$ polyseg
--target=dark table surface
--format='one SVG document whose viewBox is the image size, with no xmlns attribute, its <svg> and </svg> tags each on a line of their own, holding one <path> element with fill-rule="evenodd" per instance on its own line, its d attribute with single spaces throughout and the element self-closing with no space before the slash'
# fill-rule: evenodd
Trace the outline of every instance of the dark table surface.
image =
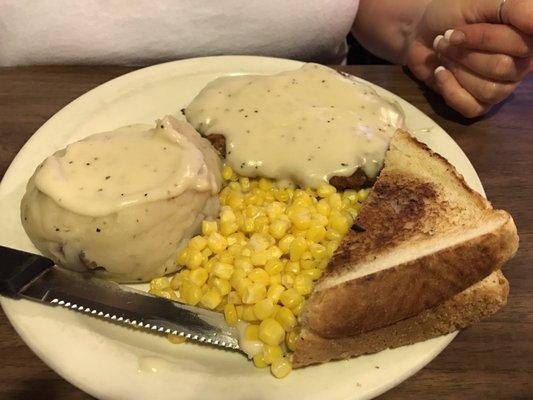
<svg viewBox="0 0 533 400">
<path fill-rule="evenodd" d="M 479 120 L 466 120 L 447 108 L 438 96 L 428 92 L 397 66 L 349 66 L 342 69 L 371 81 L 397 94 L 427 114 L 449 133 L 465 152 L 481 178 L 488 197 L 495 207 L 507 209 L 513 216 L 520 234 L 520 249 L 516 257 L 505 266 L 504 272 L 510 282 L 511 290 L 507 306 L 497 314 L 459 333 L 456 339 L 433 361 L 420 372 L 379 398 L 386 399 L 518 399 L 533 398 L 533 270 L 531 266 L 533 262 L 533 75 L 529 76 L 516 92 L 493 113 Z M 28 67 L 0 68 L 0 175 L 4 174 L 10 162 L 28 138 L 48 119 L 69 102 L 89 90 L 110 79 L 133 70 L 128 67 L 85 67 Z M 89 399 L 90 397 L 65 381 L 38 359 L 16 334 L 4 315 L 0 310 L 0 399 Z"/>
</svg>

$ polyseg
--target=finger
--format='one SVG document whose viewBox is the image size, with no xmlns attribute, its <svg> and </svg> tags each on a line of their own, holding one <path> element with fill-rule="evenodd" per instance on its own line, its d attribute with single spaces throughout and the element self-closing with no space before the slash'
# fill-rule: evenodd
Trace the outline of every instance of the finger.
<svg viewBox="0 0 533 400">
<path fill-rule="evenodd" d="M 518 82 L 502 82 L 486 79 L 475 74 L 471 71 L 457 63 L 456 63 L 443 57 L 441 59 L 442 65 L 452 73 L 459 84 L 474 97 L 482 103 L 495 104 L 501 101 L 507 97 L 515 90 L 518 85 Z"/>
<path fill-rule="evenodd" d="M 469 16 L 468 20 L 472 23 L 477 22 L 487 22 L 497 24 L 505 24 L 513 26 L 522 32 L 529 35 L 533 35 L 533 2 L 530 0 L 480 0 L 476 1 L 463 1 L 463 14 Z"/>
<path fill-rule="evenodd" d="M 490 109 L 490 105 L 484 104 L 476 99 L 461 86 L 451 72 L 440 65 L 434 72 L 435 80 L 435 86 L 446 102 L 449 106 L 469 118 L 473 118 L 484 114 Z"/>
<path fill-rule="evenodd" d="M 491 79 L 502 81 L 516 82 L 522 80 L 529 70 L 530 66 L 531 58 L 517 58 L 504 54 L 497 54 L 468 49 L 451 43 L 444 36 L 440 35 L 435 40 L 434 45 L 435 51 L 449 59 L 464 66 L 478 75 Z"/>
<path fill-rule="evenodd" d="M 503 23 L 512 25 L 524 33 L 529 35 L 533 35 L 533 2 L 530 0 L 507 0 L 502 5 L 499 13 Z"/>
<path fill-rule="evenodd" d="M 495 53 L 505 54 L 516 57 L 527 57 L 533 55 L 533 37 L 521 32 L 516 28 L 506 25 L 482 23 L 477 23 L 457 27 L 446 32 L 445 36 L 452 44 L 459 45 L 469 49 L 478 50 Z"/>
<path fill-rule="evenodd" d="M 423 43 L 418 41 L 414 41 L 409 48 L 406 57 L 406 65 L 418 79 L 425 82 L 428 79 L 433 79 L 433 72 L 440 63 L 434 50 Z"/>
</svg>

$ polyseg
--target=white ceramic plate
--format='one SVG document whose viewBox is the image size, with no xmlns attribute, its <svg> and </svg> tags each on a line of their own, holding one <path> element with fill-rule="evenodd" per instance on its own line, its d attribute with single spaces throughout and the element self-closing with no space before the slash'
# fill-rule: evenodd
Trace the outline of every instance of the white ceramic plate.
<svg viewBox="0 0 533 400">
<path fill-rule="evenodd" d="M 276 380 L 267 371 L 255 369 L 241 354 L 193 344 L 172 345 L 163 338 L 114 325 L 63 309 L 49 307 L 22 300 L 18 301 L 2 298 L 1 303 L 6 314 L 21 337 L 42 360 L 68 381 L 97 398 L 106 399 L 236 399 L 298 398 L 309 399 L 365 399 L 373 397 L 400 383 L 423 367 L 445 348 L 456 334 L 451 334 L 421 343 L 354 359 L 329 363 L 297 370 L 284 380 Z M 106 83 L 80 97 L 61 110 L 39 129 L 23 147 L 4 176 L 0 189 L 0 244 L 30 251 L 36 251 L 23 231 L 19 219 L 19 204 L 27 180 L 41 160 L 67 144 L 93 133 L 108 130 L 131 123 L 153 123 L 156 118 L 168 114 L 180 115 L 179 110 L 188 104 L 205 84 L 221 75 L 250 73 L 269 74 L 300 67 L 300 62 L 269 58 L 227 56 L 194 59 L 168 63 L 139 70 Z M 429 118 L 404 100 L 381 88 L 375 87 L 378 92 L 398 101 L 405 111 L 408 127 L 421 140 L 450 160 L 474 189 L 482 192 L 482 186 L 468 159 L 451 138 Z"/>
</svg>

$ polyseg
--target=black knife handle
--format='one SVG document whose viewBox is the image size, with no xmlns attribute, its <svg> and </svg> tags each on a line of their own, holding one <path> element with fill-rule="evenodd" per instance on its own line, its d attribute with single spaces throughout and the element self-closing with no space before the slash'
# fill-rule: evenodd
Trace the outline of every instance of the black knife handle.
<svg viewBox="0 0 533 400">
<path fill-rule="evenodd" d="M 5 296 L 14 297 L 29 283 L 55 264 L 54 262 L 42 256 L 37 255 L 1 246 L 0 247 L 0 294 Z"/>
</svg>

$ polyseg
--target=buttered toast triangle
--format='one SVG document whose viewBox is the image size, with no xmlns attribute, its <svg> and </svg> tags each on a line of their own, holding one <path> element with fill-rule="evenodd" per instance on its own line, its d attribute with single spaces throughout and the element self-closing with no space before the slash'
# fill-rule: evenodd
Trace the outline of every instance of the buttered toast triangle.
<svg viewBox="0 0 533 400">
<path fill-rule="evenodd" d="M 306 331 L 323 338 L 332 339 L 345 338 L 382 328 L 413 317 L 450 299 L 488 276 L 516 253 L 519 238 L 512 217 L 505 211 L 493 209 L 488 201 L 469 187 L 451 164 L 405 132 L 399 130 L 393 137 L 385 159 L 384 167 L 354 225 L 346 236 L 327 267 L 324 275 L 317 283 L 300 318 L 300 325 Z"/>
<path fill-rule="evenodd" d="M 482 280 L 442 303 L 430 309 L 425 310 L 414 316 L 380 328 L 352 336 L 332 339 L 324 338 L 307 329 L 303 328 L 301 332 L 301 336 L 293 356 L 293 367 L 297 368 L 312 364 L 325 362 L 336 359 L 340 359 L 378 352 L 390 348 L 394 348 L 415 343 L 455 331 L 475 323 L 484 317 L 493 314 L 506 304 L 509 289 L 509 285 L 501 271 L 497 270 Z"/>
</svg>

